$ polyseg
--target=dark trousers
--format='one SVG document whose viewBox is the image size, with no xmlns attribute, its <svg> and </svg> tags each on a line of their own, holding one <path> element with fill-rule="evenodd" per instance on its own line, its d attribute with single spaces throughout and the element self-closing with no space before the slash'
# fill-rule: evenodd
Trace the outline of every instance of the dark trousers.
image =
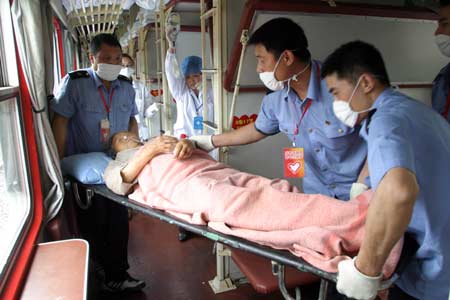
<svg viewBox="0 0 450 300">
<path fill-rule="evenodd" d="M 127 208 L 111 200 L 109 200 L 100 195 L 95 194 L 92 198 L 92 205 L 86 211 L 78 207 L 78 218 L 80 230 L 83 237 L 89 242 L 90 248 L 90 257 L 102 266 L 105 271 L 106 281 L 119 281 L 125 279 L 126 271 L 129 267 L 128 262 L 128 237 L 129 233 L 128 214 Z M 80 198 L 85 204 L 86 194 L 84 187 L 79 187 L 79 192 Z"/>
</svg>

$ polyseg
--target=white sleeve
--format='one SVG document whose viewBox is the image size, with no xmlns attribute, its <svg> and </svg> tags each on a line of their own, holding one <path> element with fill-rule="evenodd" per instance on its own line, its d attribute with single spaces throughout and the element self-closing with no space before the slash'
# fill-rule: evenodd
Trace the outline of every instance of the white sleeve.
<svg viewBox="0 0 450 300">
<path fill-rule="evenodd" d="M 172 95 L 175 99 L 178 102 L 183 100 L 183 95 L 189 92 L 184 76 L 181 73 L 176 56 L 174 53 L 167 51 L 165 63 L 165 71 L 168 83 L 169 89 Z"/>
</svg>

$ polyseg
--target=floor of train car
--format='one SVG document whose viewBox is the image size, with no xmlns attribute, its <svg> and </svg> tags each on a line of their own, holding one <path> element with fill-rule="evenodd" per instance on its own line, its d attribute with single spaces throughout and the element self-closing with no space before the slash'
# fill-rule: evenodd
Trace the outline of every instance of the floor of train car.
<svg viewBox="0 0 450 300">
<path fill-rule="evenodd" d="M 116 295 L 100 293 L 96 288 L 91 275 L 90 285 L 89 300 L 96 299 L 107 300 L 203 300 L 276 300 L 283 299 L 279 292 L 267 295 L 257 294 L 249 284 L 243 284 L 235 290 L 220 294 L 214 294 L 209 286 L 208 281 L 215 276 L 215 255 L 212 254 L 213 242 L 205 238 L 197 236 L 182 243 L 177 240 L 178 231 L 176 226 L 137 213 L 130 222 L 130 229 L 129 252 L 130 274 L 146 281 L 146 286 L 142 292 Z M 312 285 L 302 289 L 302 299 L 317 299 L 318 285 Z"/>
</svg>

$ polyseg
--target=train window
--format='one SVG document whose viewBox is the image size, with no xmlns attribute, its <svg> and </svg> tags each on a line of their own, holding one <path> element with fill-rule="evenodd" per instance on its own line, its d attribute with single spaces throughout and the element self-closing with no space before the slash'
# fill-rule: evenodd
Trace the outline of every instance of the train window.
<svg viewBox="0 0 450 300">
<path fill-rule="evenodd" d="M 5 274 L 6 268 L 16 247 L 21 240 L 22 235 L 31 214 L 31 193 L 29 189 L 29 182 L 27 166 L 25 158 L 25 147 L 20 108 L 17 69 L 9 2 L 8 0 L 0 0 L 0 66 L 1 70 L 0 93 L 0 235 L 2 240 L 0 250 L 0 278 Z"/>
<path fill-rule="evenodd" d="M 0 272 L 3 272 L 5 267 L 17 241 L 20 240 L 20 235 L 30 212 L 30 205 L 31 201 L 30 192 L 28 188 L 28 182 L 24 151 L 24 146 L 19 115 L 18 97 L 7 98 L 2 100 L 1 95 L 2 88 L 0 91 L 0 236 L 2 236 L 2 247 L 0 247 Z"/>
</svg>

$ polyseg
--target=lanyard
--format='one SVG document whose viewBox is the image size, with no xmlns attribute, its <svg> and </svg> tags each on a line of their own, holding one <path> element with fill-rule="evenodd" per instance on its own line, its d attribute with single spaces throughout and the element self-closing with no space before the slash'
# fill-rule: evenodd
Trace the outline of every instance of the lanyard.
<svg viewBox="0 0 450 300">
<path fill-rule="evenodd" d="M 113 88 L 110 94 L 109 101 L 109 105 L 107 104 L 103 93 L 101 89 L 101 87 L 99 87 L 98 90 L 102 100 L 102 102 L 104 106 L 108 116 L 109 116 L 110 109 L 112 104 L 113 95 L 115 90 Z"/>
<path fill-rule="evenodd" d="M 199 112 L 200 110 L 203 106 L 203 101 L 198 97 L 191 91 L 191 96 L 193 99 L 194 106 L 196 111 L 196 114 L 199 115 Z M 197 108 L 196 102 L 197 103 L 196 99 L 197 99 L 202 102 L 200 104 Z"/>
<path fill-rule="evenodd" d="M 293 144 L 295 148 L 296 142 L 296 135 L 298 135 L 300 126 L 304 117 L 306 113 L 310 107 L 312 103 L 312 100 L 307 98 L 307 99 L 304 100 L 307 101 L 307 102 L 304 107 L 303 111 L 299 120 L 298 123 L 294 124 L 295 128 L 294 126 Z M 320 85 L 320 65 L 316 63 L 316 67 L 317 79 L 318 84 Z M 294 105 L 294 110 L 292 111 L 295 111 L 295 102 Z"/>
<path fill-rule="evenodd" d="M 313 100 L 309 99 L 304 100 L 307 101 L 304 108 L 303 109 L 302 116 L 301 114 L 300 119 L 296 125 L 295 123 L 294 136 L 294 140 L 295 138 L 295 137 L 298 133 L 298 129 L 299 129 L 305 115 L 312 103 L 312 101 Z M 294 112 L 295 110 L 295 103 L 294 105 Z"/>
</svg>

